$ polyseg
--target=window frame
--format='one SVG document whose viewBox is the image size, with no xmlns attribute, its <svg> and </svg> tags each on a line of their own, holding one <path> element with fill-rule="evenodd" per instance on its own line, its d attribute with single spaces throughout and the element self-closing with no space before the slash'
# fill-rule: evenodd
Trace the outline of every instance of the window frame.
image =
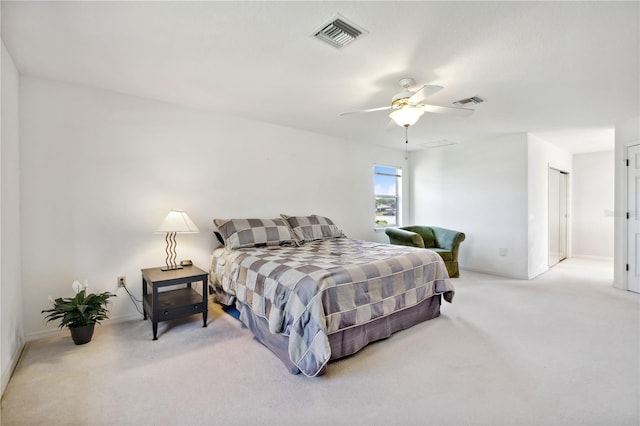
<svg viewBox="0 0 640 426">
<path fill-rule="evenodd" d="M 382 230 L 388 227 L 397 227 L 402 226 L 402 188 L 403 168 L 398 166 L 391 166 L 378 163 L 373 165 L 373 185 L 374 183 L 373 194 L 374 214 L 376 214 L 378 209 L 377 204 L 377 200 L 380 198 L 391 198 L 395 199 L 396 210 L 395 213 L 395 224 L 377 225 L 377 218 L 374 222 L 374 230 Z M 376 191 L 376 182 L 377 176 L 384 176 L 395 177 L 395 195 L 378 194 Z M 378 172 L 377 168 L 383 168 L 394 169 L 394 174 Z"/>
</svg>

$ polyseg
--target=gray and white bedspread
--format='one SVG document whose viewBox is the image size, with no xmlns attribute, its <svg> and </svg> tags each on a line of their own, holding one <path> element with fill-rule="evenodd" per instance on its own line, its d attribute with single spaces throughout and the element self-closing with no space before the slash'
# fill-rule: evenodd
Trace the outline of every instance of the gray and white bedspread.
<svg viewBox="0 0 640 426">
<path fill-rule="evenodd" d="M 222 247 L 213 251 L 210 279 L 221 303 L 231 304 L 234 298 L 251 307 L 255 314 L 266 319 L 271 333 L 282 333 L 289 336 L 289 355 L 293 363 L 307 376 L 316 376 L 332 356 L 327 335 L 348 328 L 361 325 L 403 309 L 411 307 L 436 294 L 442 294 L 448 302 L 452 301 L 454 289 L 441 258 L 433 251 L 422 249 L 342 238 L 332 238 L 307 243 L 300 247 L 269 247 L 228 250 Z"/>
</svg>

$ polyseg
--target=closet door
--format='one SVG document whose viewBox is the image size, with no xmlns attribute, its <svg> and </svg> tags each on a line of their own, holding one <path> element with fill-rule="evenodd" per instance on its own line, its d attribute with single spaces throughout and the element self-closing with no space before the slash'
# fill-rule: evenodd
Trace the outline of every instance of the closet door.
<svg viewBox="0 0 640 426">
<path fill-rule="evenodd" d="M 549 197 L 548 204 L 548 219 L 549 245 L 548 249 L 549 259 L 549 268 L 567 258 L 568 224 L 568 174 L 549 167 L 548 180 L 548 193 Z"/>
<path fill-rule="evenodd" d="M 568 178 L 568 174 L 564 172 L 560 172 L 559 179 L 559 246 L 559 261 L 566 259 L 568 255 Z"/>
<path fill-rule="evenodd" d="M 628 147 L 627 188 L 627 263 L 628 267 L 627 278 L 627 284 L 628 290 L 640 293 L 640 144 Z"/>
</svg>

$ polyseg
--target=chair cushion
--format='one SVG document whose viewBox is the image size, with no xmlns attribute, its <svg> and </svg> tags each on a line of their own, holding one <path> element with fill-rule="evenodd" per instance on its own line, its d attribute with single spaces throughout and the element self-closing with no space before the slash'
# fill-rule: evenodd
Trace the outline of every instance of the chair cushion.
<svg viewBox="0 0 640 426">
<path fill-rule="evenodd" d="M 435 248 L 431 248 L 427 247 L 428 249 L 433 251 L 439 254 L 441 258 L 445 261 L 450 261 L 454 260 L 453 257 L 453 252 L 445 249 Z"/>
<path fill-rule="evenodd" d="M 435 235 L 433 231 L 430 227 L 422 226 L 409 226 L 401 228 L 409 231 L 417 233 L 422 237 L 424 243 L 424 247 L 427 248 L 437 247 Z"/>
</svg>

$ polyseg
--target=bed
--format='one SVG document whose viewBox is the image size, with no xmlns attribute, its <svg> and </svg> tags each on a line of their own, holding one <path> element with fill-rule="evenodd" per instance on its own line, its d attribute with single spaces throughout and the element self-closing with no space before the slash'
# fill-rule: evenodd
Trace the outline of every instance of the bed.
<svg viewBox="0 0 640 426">
<path fill-rule="evenodd" d="M 392 333 L 439 316 L 441 299 L 451 302 L 455 291 L 442 260 L 435 252 L 429 250 L 351 239 L 344 236 L 341 231 L 330 219 L 316 215 L 295 217 L 283 215 L 283 219 L 214 219 L 224 245 L 213 251 L 209 278 L 217 302 L 238 308 L 241 322 L 250 329 L 258 340 L 276 354 L 292 373 L 300 372 L 307 376 L 317 376 L 324 373 L 328 362 L 353 354 L 371 342 L 389 337 Z"/>
</svg>

